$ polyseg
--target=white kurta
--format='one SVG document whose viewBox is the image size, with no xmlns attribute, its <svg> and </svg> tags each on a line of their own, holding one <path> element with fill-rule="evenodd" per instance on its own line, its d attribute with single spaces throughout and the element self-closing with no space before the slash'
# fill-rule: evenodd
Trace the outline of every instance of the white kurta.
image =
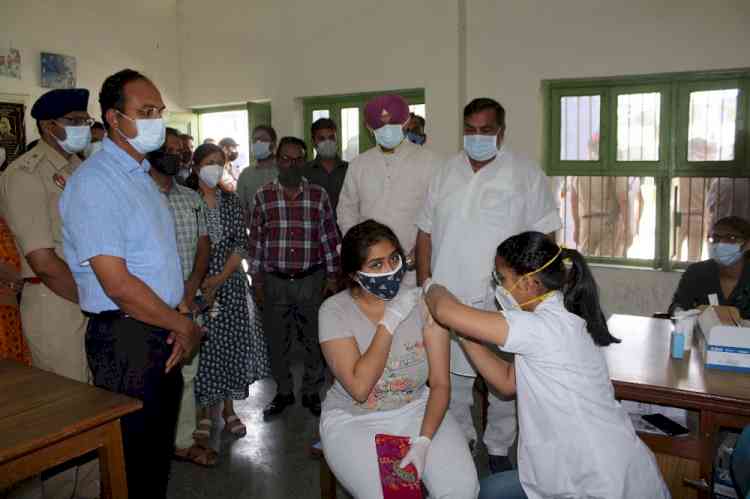
<svg viewBox="0 0 750 499">
<path fill-rule="evenodd" d="M 392 154 L 384 154 L 379 147 L 375 147 L 354 158 L 349 164 L 337 209 L 338 223 L 343 235 L 353 226 L 368 219 L 373 219 L 390 227 L 398 238 L 405 252 L 410 252 L 415 246 L 417 233 L 416 222 L 417 215 L 423 204 L 433 175 L 442 163 L 441 158 L 435 153 L 425 148 L 404 140 Z"/>
<path fill-rule="evenodd" d="M 605 357 L 586 329 L 585 321 L 564 309 L 562 293 L 556 293 L 537 306 L 534 312 L 513 311 L 505 313 L 509 326 L 508 340 L 502 349 L 515 354 L 515 365 L 519 428 L 518 466 L 521 483 L 528 498 L 585 497 L 615 499 L 658 499 L 670 497 L 653 455 L 636 434 L 628 416 L 615 399 Z"/>
<path fill-rule="evenodd" d="M 513 153 L 508 147 L 502 146 L 495 160 L 474 173 L 467 157 L 463 151 L 445 163 L 433 179 L 417 223 L 420 230 L 431 235 L 432 243 L 431 275 L 435 281 L 445 286 L 465 304 L 479 308 L 483 308 L 498 245 L 509 237 L 525 231 L 554 232 L 562 227 L 555 199 L 548 180 L 538 165 Z M 451 373 L 467 376 L 476 376 L 475 372 L 457 341 L 453 341 L 451 349 Z"/>
</svg>

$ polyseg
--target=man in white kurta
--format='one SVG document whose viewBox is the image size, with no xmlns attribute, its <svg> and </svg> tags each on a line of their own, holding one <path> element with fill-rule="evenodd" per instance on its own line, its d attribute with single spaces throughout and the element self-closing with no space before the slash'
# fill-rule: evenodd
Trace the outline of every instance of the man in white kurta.
<svg viewBox="0 0 750 499">
<path fill-rule="evenodd" d="M 446 162 L 432 180 L 423 208 L 417 220 L 418 230 L 417 261 L 420 283 L 428 277 L 445 286 L 467 305 L 481 308 L 487 305 L 494 259 L 498 245 L 510 236 L 531 230 L 549 234 L 559 230 L 562 224 L 548 180 L 538 165 L 512 152 L 503 143 L 505 124 L 505 110 L 494 100 L 483 98 L 472 101 L 464 110 L 464 150 Z M 501 401 L 491 393 L 489 399 L 488 419 L 484 437 L 493 471 L 501 471 L 509 466 L 507 456 L 516 436 L 515 401 Z M 472 388 L 477 374 L 457 341 L 453 341 L 451 348 L 451 378 L 452 390 L 450 410 L 462 426 L 469 440 L 476 440 L 476 432 L 471 415 L 473 401 Z"/>
<path fill-rule="evenodd" d="M 351 227 L 368 219 L 373 219 L 388 226 L 393 230 L 407 254 L 413 254 L 417 234 L 416 219 L 425 199 L 432 176 L 443 160 L 438 155 L 426 148 L 416 145 L 405 139 L 403 128 L 409 118 L 408 104 L 400 96 L 384 95 L 369 101 L 365 110 L 365 119 L 369 128 L 373 130 L 378 145 L 353 159 L 349 164 L 337 209 L 338 224 L 344 236 Z M 404 285 L 412 286 L 416 284 L 416 274 L 411 270 L 404 278 Z"/>
</svg>

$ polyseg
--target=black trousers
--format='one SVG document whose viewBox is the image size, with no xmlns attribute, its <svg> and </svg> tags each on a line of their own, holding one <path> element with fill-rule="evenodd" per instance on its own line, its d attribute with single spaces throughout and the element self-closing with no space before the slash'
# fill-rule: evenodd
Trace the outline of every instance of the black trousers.
<svg viewBox="0 0 750 499">
<path fill-rule="evenodd" d="M 321 270 L 310 276 L 292 281 L 279 278 L 270 273 L 265 274 L 265 302 L 263 310 L 263 326 L 269 347 L 272 374 L 277 384 L 278 394 L 291 394 L 294 389 L 290 366 L 292 343 L 296 337 L 304 346 L 304 371 L 301 390 L 302 395 L 319 394 L 325 378 L 325 364 L 321 352 L 318 333 L 318 313 L 323 298 L 322 294 L 325 272 Z"/>
<path fill-rule="evenodd" d="M 169 332 L 129 318 L 104 318 L 100 316 L 92 316 L 89 322 L 86 335 L 86 351 L 95 386 L 139 399 L 143 402 L 143 409 L 123 417 L 121 421 L 129 497 L 134 499 L 147 498 L 166 498 L 169 475 L 183 382 L 180 367 L 173 368 L 169 373 L 165 373 L 166 362 L 173 347 L 165 342 Z"/>
</svg>

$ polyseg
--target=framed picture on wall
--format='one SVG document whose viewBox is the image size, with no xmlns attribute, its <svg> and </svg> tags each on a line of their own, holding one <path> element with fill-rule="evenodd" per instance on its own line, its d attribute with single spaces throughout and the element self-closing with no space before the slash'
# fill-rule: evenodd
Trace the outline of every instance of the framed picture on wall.
<svg viewBox="0 0 750 499">
<path fill-rule="evenodd" d="M 76 85 L 76 80 L 77 62 L 75 57 L 64 55 L 41 52 L 41 87 L 45 88 L 58 89 L 74 88 Z"/>
<path fill-rule="evenodd" d="M 0 147 L 5 152 L 0 152 L 0 159 L 4 155 L 4 161 L 0 161 L 0 171 L 2 171 L 11 163 L 25 151 L 26 138 L 24 117 L 25 115 L 24 105 L 19 103 L 4 102 L 0 102 Z"/>
<path fill-rule="evenodd" d="M 10 78 L 21 79 L 21 55 L 19 50 L 15 48 L 10 48 L 5 51 L 0 52 L 0 76 L 4 76 Z"/>
</svg>

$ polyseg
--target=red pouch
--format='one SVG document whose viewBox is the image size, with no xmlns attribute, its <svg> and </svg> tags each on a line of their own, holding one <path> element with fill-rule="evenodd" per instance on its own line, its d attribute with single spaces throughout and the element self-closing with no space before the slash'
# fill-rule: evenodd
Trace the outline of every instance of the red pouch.
<svg viewBox="0 0 750 499">
<path fill-rule="evenodd" d="M 376 434 L 375 441 L 384 499 L 423 499 L 421 481 L 414 466 L 410 464 L 404 469 L 400 468 L 399 464 L 410 448 L 409 438 L 400 436 Z"/>
</svg>

